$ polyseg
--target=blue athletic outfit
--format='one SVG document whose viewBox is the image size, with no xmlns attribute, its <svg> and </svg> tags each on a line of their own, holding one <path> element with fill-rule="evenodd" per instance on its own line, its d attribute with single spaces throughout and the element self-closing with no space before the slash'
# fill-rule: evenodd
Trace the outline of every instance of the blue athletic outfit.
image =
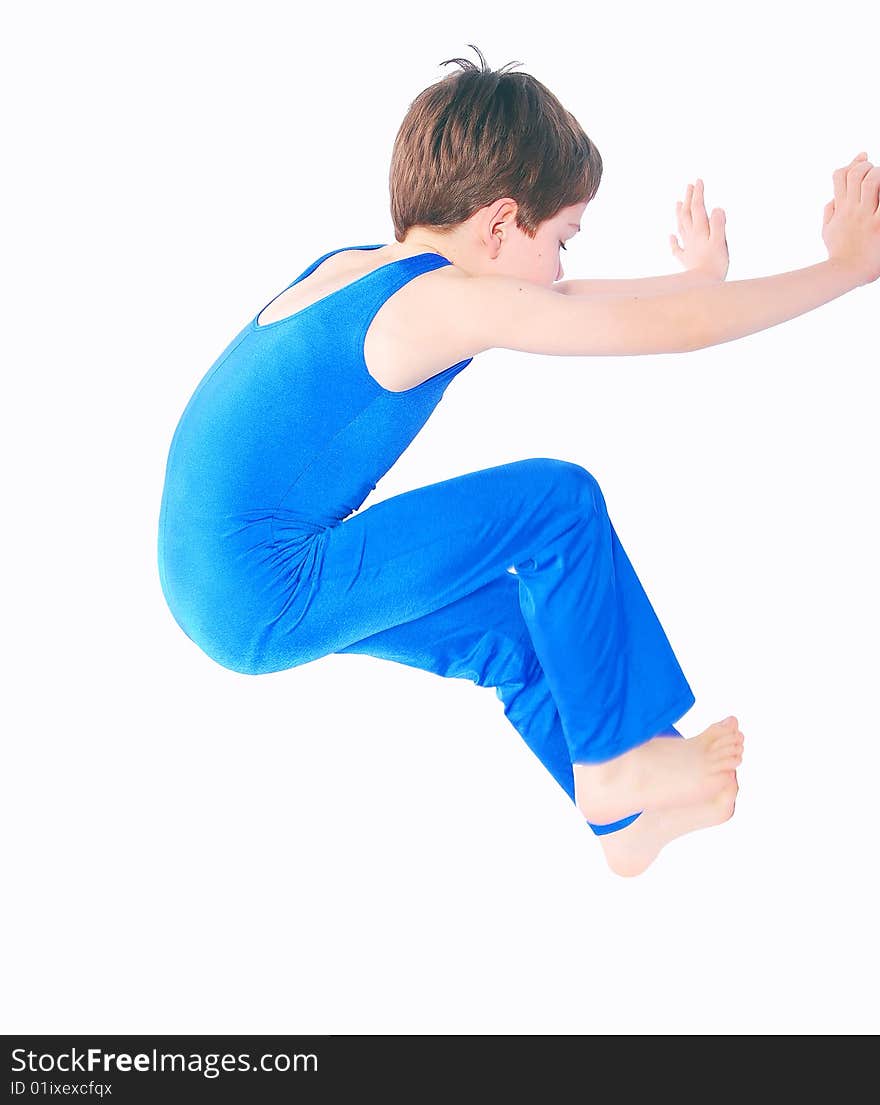
<svg viewBox="0 0 880 1105">
<path fill-rule="evenodd" d="M 680 736 L 671 724 L 694 706 L 694 695 L 609 518 L 596 478 L 576 463 L 545 458 L 519 460 L 411 490 L 354 513 L 425 424 L 452 379 L 469 364 L 472 357 L 403 392 L 387 391 L 368 372 L 362 349 L 368 326 L 385 300 L 414 277 L 451 262 L 438 254 L 426 253 L 389 262 L 283 320 L 258 325 L 264 307 L 228 345 L 198 384 L 176 427 L 169 450 L 159 519 L 158 564 L 163 594 L 178 625 L 212 660 L 238 673 L 261 674 L 292 668 L 331 653 L 363 653 L 495 688 L 506 717 L 574 801 L 573 762 L 603 762 L 661 734 Z M 340 247 L 318 258 L 288 288 L 338 251 L 382 248 L 378 245 Z M 621 828 L 638 814 L 592 829 L 599 834 Z"/>
</svg>

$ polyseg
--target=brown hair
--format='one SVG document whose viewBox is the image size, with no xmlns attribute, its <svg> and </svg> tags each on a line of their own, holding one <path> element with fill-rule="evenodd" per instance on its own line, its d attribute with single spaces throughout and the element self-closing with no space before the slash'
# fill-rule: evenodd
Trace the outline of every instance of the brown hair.
<svg viewBox="0 0 880 1105">
<path fill-rule="evenodd" d="M 575 118 L 540 81 L 528 74 L 489 70 L 481 50 L 469 43 L 480 57 L 482 68 L 465 58 L 449 59 L 441 64 L 457 63 L 462 67 L 422 91 L 412 102 L 395 138 L 389 175 L 391 212 L 396 240 L 401 241 L 410 227 L 421 224 L 438 231 L 457 225 L 494 200 L 508 196 L 518 203 L 516 225 L 532 238 L 540 224 L 566 206 L 593 200 L 602 175 L 602 157 Z"/>
</svg>

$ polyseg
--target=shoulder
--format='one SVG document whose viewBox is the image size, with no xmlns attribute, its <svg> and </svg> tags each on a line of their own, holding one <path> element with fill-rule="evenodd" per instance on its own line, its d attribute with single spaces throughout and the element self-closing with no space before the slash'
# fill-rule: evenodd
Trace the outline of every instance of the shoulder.
<svg viewBox="0 0 880 1105">
<path fill-rule="evenodd" d="M 421 294 L 414 297 L 419 306 L 423 324 L 443 333 L 446 341 L 452 343 L 454 352 L 462 352 L 460 359 L 496 347 L 517 348 L 505 340 L 515 319 L 525 314 L 538 326 L 552 327 L 562 321 L 563 314 L 573 311 L 572 297 L 562 294 L 556 286 L 539 284 L 516 276 L 485 274 L 470 274 L 452 264 L 426 274 Z M 543 352 L 540 347 L 530 351 Z"/>
<path fill-rule="evenodd" d="M 419 348 L 427 353 L 430 364 L 445 367 L 474 356 L 479 350 L 472 347 L 469 328 L 466 322 L 472 300 L 473 277 L 452 263 L 422 273 L 408 282 L 386 301 L 377 316 L 375 328 L 413 348 Z"/>
</svg>

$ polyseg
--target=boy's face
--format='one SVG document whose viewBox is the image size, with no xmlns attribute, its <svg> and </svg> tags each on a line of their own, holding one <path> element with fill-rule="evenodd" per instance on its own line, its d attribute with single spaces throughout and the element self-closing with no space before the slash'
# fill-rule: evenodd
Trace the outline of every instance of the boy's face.
<svg viewBox="0 0 880 1105">
<path fill-rule="evenodd" d="M 587 203 L 579 203 L 562 209 L 556 215 L 540 224 L 534 238 L 530 238 L 513 224 L 511 236 L 506 244 L 510 268 L 505 267 L 510 275 L 518 275 L 533 282 L 548 286 L 564 277 L 562 258 L 565 244 L 579 232 L 581 217 L 586 209 Z"/>
</svg>

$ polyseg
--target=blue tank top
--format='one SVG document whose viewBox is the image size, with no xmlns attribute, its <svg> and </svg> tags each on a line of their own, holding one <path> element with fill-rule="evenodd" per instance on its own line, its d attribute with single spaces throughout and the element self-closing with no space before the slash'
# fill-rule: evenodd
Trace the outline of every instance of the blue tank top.
<svg viewBox="0 0 880 1105">
<path fill-rule="evenodd" d="M 314 535 L 354 513 L 415 437 L 441 399 L 448 384 L 473 358 L 465 359 L 404 392 L 387 391 L 367 370 L 363 349 L 367 329 L 379 309 L 392 294 L 416 276 L 451 263 L 439 254 L 426 253 L 390 261 L 286 318 L 261 325 L 257 321 L 265 306 L 230 342 L 197 385 L 180 418 L 170 444 L 160 510 L 158 552 L 160 582 L 168 605 L 183 630 L 210 653 L 211 619 L 221 607 L 229 613 L 240 603 L 256 604 L 260 594 L 268 598 L 281 561 L 287 578 L 309 572 Z M 341 247 L 320 256 L 287 287 L 293 287 L 333 254 L 346 250 L 381 248 L 381 244 Z"/>
</svg>

